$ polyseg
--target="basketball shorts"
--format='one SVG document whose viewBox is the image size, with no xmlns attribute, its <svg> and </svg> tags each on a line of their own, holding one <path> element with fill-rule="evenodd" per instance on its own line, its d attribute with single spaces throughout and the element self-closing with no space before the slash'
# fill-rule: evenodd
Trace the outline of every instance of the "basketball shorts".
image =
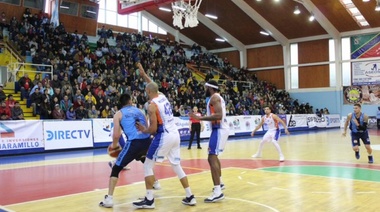
<svg viewBox="0 0 380 212">
<path fill-rule="evenodd" d="M 220 155 L 224 150 L 228 139 L 229 133 L 229 129 L 225 128 L 213 128 L 210 136 L 209 143 L 209 155 Z"/>
<path fill-rule="evenodd" d="M 160 133 L 157 133 L 153 139 L 152 143 L 150 146 L 146 157 L 157 162 L 162 162 L 167 158 L 171 164 L 179 164 L 180 162 L 180 135 L 178 131 L 174 131 Z"/>
</svg>

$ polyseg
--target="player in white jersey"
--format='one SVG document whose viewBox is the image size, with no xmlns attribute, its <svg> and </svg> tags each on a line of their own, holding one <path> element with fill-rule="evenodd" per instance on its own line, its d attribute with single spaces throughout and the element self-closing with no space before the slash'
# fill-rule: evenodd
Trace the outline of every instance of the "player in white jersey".
<svg viewBox="0 0 380 212">
<path fill-rule="evenodd" d="M 144 78 L 147 83 L 145 90 L 151 102 L 148 107 L 149 123 L 149 127 L 147 128 L 143 125 L 137 124 L 137 128 L 144 133 L 148 133 L 155 136 L 149 148 L 144 165 L 144 169 L 146 190 L 146 195 L 143 201 L 133 203 L 133 206 L 137 208 L 154 208 L 153 186 L 155 179 L 153 169 L 156 162 L 163 162 L 164 158 L 168 158 L 173 170 L 177 175 L 186 193 L 186 197 L 182 201 L 183 204 L 192 206 L 196 205 L 196 200 L 190 189 L 187 177 L 180 164 L 180 136 L 177 128 L 174 122 L 174 118 L 171 105 L 165 95 L 159 95 L 157 83 L 152 82 L 143 69 L 141 64 L 138 64 L 140 75 Z"/>
<path fill-rule="evenodd" d="M 198 116 L 193 113 L 189 113 L 190 117 L 198 120 L 207 121 L 211 121 L 211 125 L 212 131 L 210 136 L 209 145 L 208 160 L 210 167 L 213 181 L 214 185 L 213 194 L 209 197 L 203 201 L 207 203 L 216 202 L 224 199 L 224 195 L 221 190 L 225 188 L 221 178 L 221 166 L 220 161 L 218 157 L 224 150 L 228 138 L 229 132 L 229 127 L 226 119 L 226 115 L 225 102 L 218 92 L 219 90 L 217 81 L 211 80 L 205 84 L 206 96 L 211 98 L 207 104 L 207 115 L 202 117 Z"/>
<path fill-rule="evenodd" d="M 278 124 L 280 123 L 284 126 L 286 134 L 290 134 L 287 127 L 283 120 L 281 119 L 276 115 L 272 113 L 271 114 L 271 109 L 267 106 L 265 106 L 264 109 L 265 114 L 262 118 L 260 123 L 254 130 L 251 134 L 251 136 L 254 136 L 254 133 L 259 129 L 265 124 L 267 127 L 268 131 L 264 134 L 263 139 L 260 143 L 256 154 L 252 155 L 253 158 L 260 158 L 262 155 L 262 150 L 265 142 L 272 142 L 273 144 L 276 148 L 279 154 L 279 162 L 283 162 L 285 159 L 280 146 L 279 146 L 278 142 L 281 132 L 281 131 Z"/>
</svg>

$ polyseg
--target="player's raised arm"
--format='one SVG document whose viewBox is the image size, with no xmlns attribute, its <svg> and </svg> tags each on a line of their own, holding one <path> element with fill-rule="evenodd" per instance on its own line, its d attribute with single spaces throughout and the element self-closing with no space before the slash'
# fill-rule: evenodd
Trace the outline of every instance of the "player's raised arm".
<svg viewBox="0 0 380 212">
<path fill-rule="evenodd" d="M 141 76 L 142 76 L 144 80 L 148 83 L 152 82 L 152 81 L 145 71 L 144 68 L 143 68 L 141 63 L 137 63 L 138 69 L 139 67 L 140 75 Z"/>
</svg>

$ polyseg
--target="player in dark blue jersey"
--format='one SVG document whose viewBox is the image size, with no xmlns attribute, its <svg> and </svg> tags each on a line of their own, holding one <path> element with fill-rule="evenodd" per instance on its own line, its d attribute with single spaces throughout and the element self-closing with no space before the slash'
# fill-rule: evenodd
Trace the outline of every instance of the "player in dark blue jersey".
<svg viewBox="0 0 380 212">
<path fill-rule="evenodd" d="M 348 114 L 346 122 L 345 121 L 343 136 L 346 136 L 347 128 L 349 126 L 351 133 L 352 148 L 355 152 L 355 156 L 358 160 L 360 157 L 359 147 L 360 145 L 360 140 L 362 140 L 363 144 L 364 144 L 368 154 L 368 163 L 373 163 L 372 149 L 370 145 L 370 140 L 367 128 L 368 124 L 368 116 L 361 112 L 361 105 L 359 104 L 354 104 L 354 111 L 355 112 Z"/>
</svg>

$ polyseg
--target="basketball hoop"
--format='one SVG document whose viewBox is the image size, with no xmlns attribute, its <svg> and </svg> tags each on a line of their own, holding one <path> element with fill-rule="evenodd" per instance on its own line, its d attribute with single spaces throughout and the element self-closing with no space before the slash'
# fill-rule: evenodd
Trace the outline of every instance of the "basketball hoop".
<svg viewBox="0 0 380 212">
<path fill-rule="evenodd" d="M 182 29 L 185 27 L 196 27 L 199 23 L 199 22 L 197 18 L 197 13 L 202 0 L 195 0 L 196 1 L 195 2 L 192 6 L 191 2 L 194 1 L 194 0 L 184 0 L 180 0 L 172 3 L 173 17 L 173 25 L 178 27 Z M 185 21 L 184 26 L 182 20 L 184 17 Z"/>
</svg>

